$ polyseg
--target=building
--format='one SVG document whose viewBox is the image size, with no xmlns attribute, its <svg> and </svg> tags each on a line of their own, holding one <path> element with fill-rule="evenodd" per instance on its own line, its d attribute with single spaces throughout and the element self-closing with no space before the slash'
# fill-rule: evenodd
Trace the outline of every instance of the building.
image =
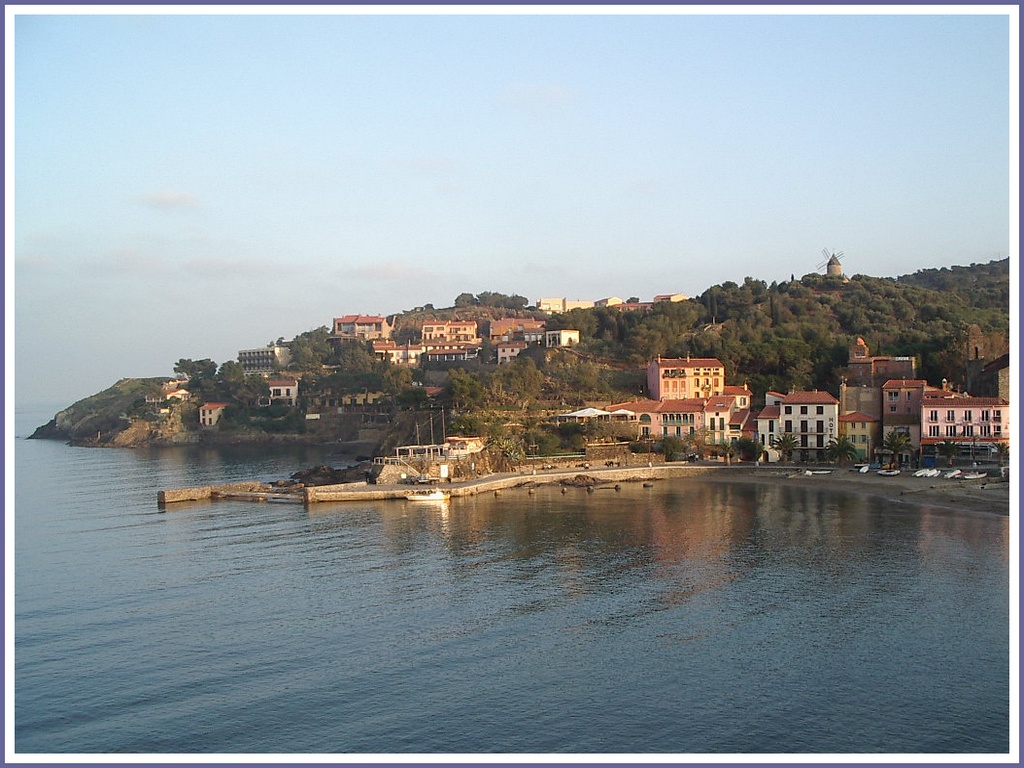
<svg viewBox="0 0 1024 768">
<path fill-rule="evenodd" d="M 199 421 L 202 427 L 213 427 L 218 423 L 225 409 L 230 404 L 221 402 L 210 402 L 199 406 Z"/>
<path fill-rule="evenodd" d="M 595 307 L 595 302 L 591 301 L 575 300 L 569 300 L 565 298 L 542 298 L 537 301 L 537 305 L 538 310 L 550 313 L 563 313 L 575 309 L 589 309 Z"/>
<path fill-rule="evenodd" d="M 673 399 L 684 399 L 698 397 L 710 397 L 723 394 L 725 385 L 725 373 L 723 364 L 716 358 L 659 358 L 648 364 L 647 383 L 649 396 L 654 400 Z"/>
<path fill-rule="evenodd" d="M 271 402 L 282 402 L 292 407 L 297 404 L 299 380 L 292 378 L 286 379 L 272 379 L 267 382 L 270 392 L 270 398 Z"/>
<path fill-rule="evenodd" d="M 439 345 L 450 344 L 454 342 L 479 345 L 483 342 L 478 331 L 477 321 L 435 321 L 421 325 L 421 339 L 428 349 L 436 344 Z"/>
<path fill-rule="evenodd" d="M 393 328 L 388 319 L 382 316 L 347 315 L 343 317 L 334 318 L 333 323 L 332 338 L 339 340 L 354 340 L 371 341 L 375 339 L 390 339 Z"/>
<path fill-rule="evenodd" d="M 838 437 L 839 400 L 828 392 L 814 391 L 793 392 L 783 396 L 779 405 L 781 410 L 780 419 L 781 433 L 793 434 L 797 438 L 798 446 L 794 457 L 803 462 L 821 463 L 826 461 L 825 450 L 830 442 Z"/>
<path fill-rule="evenodd" d="M 891 379 L 882 386 L 882 410 L 881 417 L 882 429 L 881 440 L 884 441 L 889 433 L 895 431 L 904 433 L 909 437 L 912 450 L 917 451 L 920 445 L 921 435 L 921 411 L 923 398 L 928 395 L 941 393 L 943 390 L 928 385 L 927 381 L 920 379 Z"/>
<path fill-rule="evenodd" d="M 782 457 L 774 447 L 775 441 L 781 433 L 781 406 L 776 402 L 767 405 L 758 412 L 754 419 L 756 426 L 756 439 L 761 447 L 761 453 L 768 462 L 778 462 Z"/>
<path fill-rule="evenodd" d="M 948 440 L 959 444 L 961 458 L 982 459 L 993 459 L 998 452 L 1000 445 L 1010 446 L 1010 402 L 1001 398 L 968 396 L 957 393 L 942 392 L 925 395 L 922 400 L 920 415 L 920 453 L 923 460 L 937 455 L 936 446 Z"/>
<path fill-rule="evenodd" d="M 528 343 L 543 342 L 546 321 L 529 318 L 503 318 L 491 321 L 488 337 L 492 344 L 497 344 L 501 342 L 522 341 Z"/>
<path fill-rule="evenodd" d="M 847 437 L 857 450 L 856 461 L 861 462 L 872 462 L 876 450 L 881 444 L 881 421 L 877 418 L 868 414 L 857 412 L 850 412 L 839 416 L 839 435 Z"/>
<path fill-rule="evenodd" d="M 879 386 L 889 379 L 916 379 L 916 359 L 908 356 L 871 356 L 868 346 L 859 336 L 849 350 L 846 378 L 848 384 L 862 386 Z"/>
<path fill-rule="evenodd" d="M 687 300 L 688 296 L 678 293 L 671 294 L 662 294 L 654 296 L 652 301 L 655 303 L 662 302 L 679 302 Z"/>
<path fill-rule="evenodd" d="M 417 367 L 428 349 L 423 343 L 417 344 L 410 343 L 401 345 L 390 339 L 379 339 L 371 342 L 373 353 L 380 359 L 389 362 L 393 365 L 409 367 Z"/>
<path fill-rule="evenodd" d="M 558 347 L 566 347 L 578 345 L 580 341 L 580 331 L 571 329 L 563 329 L 559 330 L 545 331 L 545 346 L 549 348 Z"/>
<path fill-rule="evenodd" d="M 237 358 L 246 374 L 270 374 L 287 366 L 291 359 L 291 353 L 288 347 L 274 344 L 270 344 L 265 347 L 239 350 Z"/>
<path fill-rule="evenodd" d="M 525 341 L 503 341 L 496 344 L 497 356 L 497 362 L 499 365 L 510 361 L 516 357 L 529 346 Z"/>
</svg>

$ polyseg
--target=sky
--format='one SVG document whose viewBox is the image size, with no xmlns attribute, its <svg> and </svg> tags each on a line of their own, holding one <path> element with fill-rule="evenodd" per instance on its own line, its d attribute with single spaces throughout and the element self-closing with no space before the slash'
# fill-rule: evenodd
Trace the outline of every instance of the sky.
<svg viewBox="0 0 1024 768">
<path fill-rule="evenodd" d="M 321 5 L 312 14 L 255 6 L 218 14 L 119 8 L 115 16 L 84 7 L 7 6 L 5 267 L 8 385 L 18 403 L 69 405 L 126 377 L 170 376 L 179 358 L 232 360 L 239 351 L 326 325 L 345 314 L 392 314 L 428 303 L 445 308 L 466 291 L 591 300 L 675 293 L 697 296 L 712 285 L 751 277 L 769 282 L 821 271 L 823 249 L 841 251 L 845 273 L 892 277 L 925 269 L 1017 258 L 1017 7 L 919 7 L 869 14 L 839 6 L 744 13 L 732 9 L 575 7 L 570 13 L 497 13 L 495 8 L 400 11 L 381 6 L 368 13 Z"/>
</svg>

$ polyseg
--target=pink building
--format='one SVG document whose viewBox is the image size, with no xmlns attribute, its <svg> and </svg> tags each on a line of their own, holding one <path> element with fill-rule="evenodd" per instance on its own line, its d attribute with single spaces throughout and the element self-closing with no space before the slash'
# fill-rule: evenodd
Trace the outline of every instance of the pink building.
<svg viewBox="0 0 1024 768">
<path fill-rule="evenodd" d="M 961 456 L 982 459 L 994 458 L 1000 444 L 1010 446 L 1010 403 L 1002 398 L 968 396 L 956 393 L 944 392 L 925 396 L 922 401 L 920 415 L 920 447 L 922 456 L 935 456 L 937 445 L 949 439 L 961 446 Z"/>
<path fill-rule="evenodd" d="M 675 399 L 684 399 L 698 397 L 706 398 L 723 394 L 725 385 L 725 373 L 724 366 L 720 360 L 712 358 L 658 358 L 648 363 L 647 382 L 649 396 L 654 400 Z"/>
</svg>

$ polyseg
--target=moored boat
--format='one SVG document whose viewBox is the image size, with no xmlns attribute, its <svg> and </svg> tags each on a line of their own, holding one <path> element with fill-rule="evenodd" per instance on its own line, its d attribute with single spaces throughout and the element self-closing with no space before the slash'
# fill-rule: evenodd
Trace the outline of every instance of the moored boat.
<svg viewBox="0 0 1024 768">
<path fill-rule="evenodd" d="M 437 489 L 429 490 L 415 491 L 407 494 L 405 498 L 410 501 L 427 501 L 431 502 L 442 501 L 447 501 L 450 497 L 450 493 Z"/>
</svg>

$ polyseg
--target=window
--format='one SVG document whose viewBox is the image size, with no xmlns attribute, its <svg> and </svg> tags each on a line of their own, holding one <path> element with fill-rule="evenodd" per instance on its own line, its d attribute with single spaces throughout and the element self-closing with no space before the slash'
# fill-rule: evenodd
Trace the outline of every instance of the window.
<svg viewBox="0 0 1024 768">
<path fill-rule="evenodd" d="M 1001 421 L 1001 411 L 999 410 L 993 410 L 992 415 L 993 421 Z"/>
<path fill-rule="evenodd" d="M 955 421 L 955 412 L 952 410 L 947 410 L 946 419 L 947 422 L 951 422 Z"/>
<path fill-rule="evenodd" d="M 974 429 L 973 425 L 968 424 L 964 426 L 964 436 L 969 437 L 974 437 Z"/>
<path fill-rule="evenodd" d="M 792 406 L 788 405 L 784 406 L 784 413 L 788 415 L 793 413 L 792 412 Z"/>
<path fill-rule="evenodd" d="M 800 423 L 800 433 L 804 433 L 808 432 L 808 422 L 804 420 L 803 419 Z"/>
<path fill-rule="evenodd" d="M 889 402 L 894 402 L 899 400 L 899 392 L 895 391 L 889 391 L 885 394 L 887 394 L 887 398 Z"/>
<path fill-rule="evenodd" d="M 800 413 L 801 415 L 805 415 L 809 412 L 807 406 L 801 406 L 800 409 Z"/>
<path fill-rule="evenodd" d="M 947 425 L 946 428 L 946 437 L 956 437 L 956 429 L 955 425 Z"/>
<path fill-rule="evenodd" d="M 816 407 L 816 414 L 822 415 L 824 412 L 824 407 L 820 405 Z"/>
<path fill-rule="evenodd" d="M 825 430 L 824 421 L 819 419 L 816 423 L 816 431 L 819 433 L 824 433 Z"/>
<path fill-rule="evenodd" d="M 790 420 L 786 420 L 785 423 L 785 430 L 783 430 L 787 433 L 792 433 L 793 429 L 793 422 Z"/>
<path fill-rule="evenodd" d="M 990 411 L 986 410 L 981 410 L 981 421 L 986 422 L 990 421 Z"/>
<path fill-rule="evenodd" d="M 972 411 L 970 410 L 965 410 L 964 413 L 964 421 L 973 421 L 972 415 Z"/>
<path fill-rule="evenodd" d="M 890 413 L 896 413 L 897 410 L 897 406 L 895 405 L 890 405 Z"/>
<path fill-rule="evenodd" d="M 928 437 L 939 437 L 939 425 L 928 426 Z"/>
<path fill-rule="evenodd" d="M 911 396 L 912 394 L 911 392 L 907 392 L 906 394 L 906 398 L 908 402 L 911 400 Z"/>
<path fill-rule="evenodd" d="M 774 433 L 774 429 L 775 423 L 774 421 L 769 421 L 768 424 L 768 432 L 770 433 Z"/>
<path fill-rule="evenodd" d="M 980 436 L 987 437 L 991 436 L 991 427 L 988 423 L 980 427 Z"/>
<path fill-rule="evenodd" d="M 937 410 L 929 410 L 929 416 L 928 420 L 931 422 L 937 422 L 938 420 Z"/>
</svg>

